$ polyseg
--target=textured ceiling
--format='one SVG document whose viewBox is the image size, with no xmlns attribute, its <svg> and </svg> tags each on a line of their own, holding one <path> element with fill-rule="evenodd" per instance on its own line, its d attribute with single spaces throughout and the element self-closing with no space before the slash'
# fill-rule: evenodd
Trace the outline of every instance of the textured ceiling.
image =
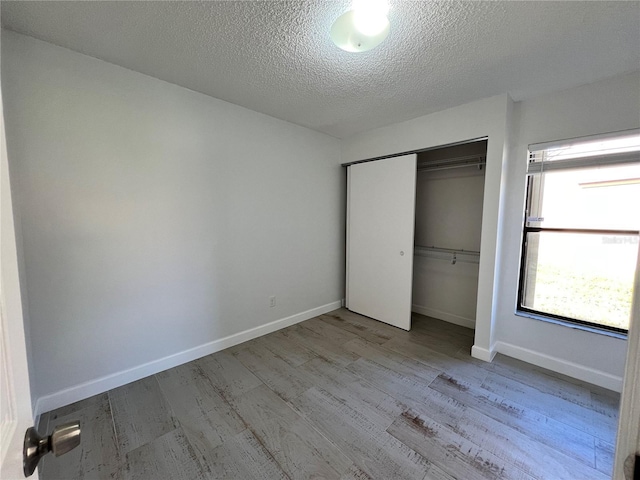
<svg viewBox="0 0 640 480">
<path fill-rule="evenodd" d="M 2 26 L 260 112 L 342 138 L 358 132 L 412 118 L 508 91 L 515 100 L 594 81 L 623 72 L 640 70 L 640 2 L 568 1 L 563 2 L 485 1 L 391 1 L 389 38 L 378 48 L 358 55 L 341 51 L 331 43 L 328 35 L 332 21 L 349 8 L 349 1 L 171 2 L 20 2 L 2 1 Z"/>
</svg>

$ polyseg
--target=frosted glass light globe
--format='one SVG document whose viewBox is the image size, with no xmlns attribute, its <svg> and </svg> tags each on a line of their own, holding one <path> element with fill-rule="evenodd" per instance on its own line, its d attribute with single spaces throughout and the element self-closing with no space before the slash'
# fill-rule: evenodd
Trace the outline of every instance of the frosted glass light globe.
<svg viewBox="0 0 640 480">
<path fill-rule="evenodd" d="M 377 46 L 385 40 L 389 33 L 389 22 L 386 16 L 379 17 L 375 20 L 371 21 L 367 20 L 367 15 L 361 16 L 360 12 L 355 10 L 351 10 L 338 17 L 332 26 L 330 35 L 334 43 L 340 48 L 346 51 L 353 52 L 362 52 L 370 50 Z M 359 15 L 361 17 L 358 26 L 356 19 Z"/>
<path fill-rule="evenodd" d="M 389 7 L 387 0 L 354 0 L 352 9 L 355 13 L 354 18 L 354 25 L 360 32 L 368 36 L 374 36 L 380 33 L 385 29 L 389 22 L 387 18 Z"/>
<path fill-rule="evenodd" d="M 354 17 L 353 19 L 355 28 L 364 35 L 369 36 L 374 36 L 379 34 L 389 26 L 389 22 L 386 16 L 376 12 L 366 11 L 354 10 Z"/>
</svg>

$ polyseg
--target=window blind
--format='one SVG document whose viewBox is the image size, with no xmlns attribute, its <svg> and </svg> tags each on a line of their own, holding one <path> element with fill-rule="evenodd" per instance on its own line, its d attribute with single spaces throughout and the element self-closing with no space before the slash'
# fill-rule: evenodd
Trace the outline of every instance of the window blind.
<svg viewBox="0 0 640 480">
<path fill-rule="evenodd" d="M 631 130 L 633 131 L 620 132 L 592 137 L 585 137 L 578 139 L 544 143 L 529 146 L 529 152 L 527 174 L 538 174 L 549 171 L 595 167 L 600 166 L 609 166 L 640 162 L 640 130 Z"/>
</svg>

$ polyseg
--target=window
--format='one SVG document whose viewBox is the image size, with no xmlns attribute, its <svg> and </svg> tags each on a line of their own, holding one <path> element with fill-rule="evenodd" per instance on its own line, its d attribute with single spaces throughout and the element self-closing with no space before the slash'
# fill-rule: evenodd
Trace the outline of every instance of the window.
<svg viewBox="0 0 640 480">
<path fill-rule="evenodd" d="M 527 193 L 518 299 L 518 311 L 596 328 L 624 333 L 628 331 L 640 228 L 640 131 L 533 146 L 530 146 L 527 183 Z"/>
</svg>

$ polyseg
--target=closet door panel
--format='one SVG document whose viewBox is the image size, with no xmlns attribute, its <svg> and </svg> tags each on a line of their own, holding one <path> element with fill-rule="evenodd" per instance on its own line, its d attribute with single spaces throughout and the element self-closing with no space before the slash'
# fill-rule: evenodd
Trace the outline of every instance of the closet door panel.
<svg viewBox="0 0 640 480">
<path fill-rule="evenodd" d="M 411 327 L 411 310 L 416 178 L 416 154 L 401 156 L 348 166 L 347 253 L 347 279 L 346 304 L 348 309 L 406 330 Z"/>
</svg>

